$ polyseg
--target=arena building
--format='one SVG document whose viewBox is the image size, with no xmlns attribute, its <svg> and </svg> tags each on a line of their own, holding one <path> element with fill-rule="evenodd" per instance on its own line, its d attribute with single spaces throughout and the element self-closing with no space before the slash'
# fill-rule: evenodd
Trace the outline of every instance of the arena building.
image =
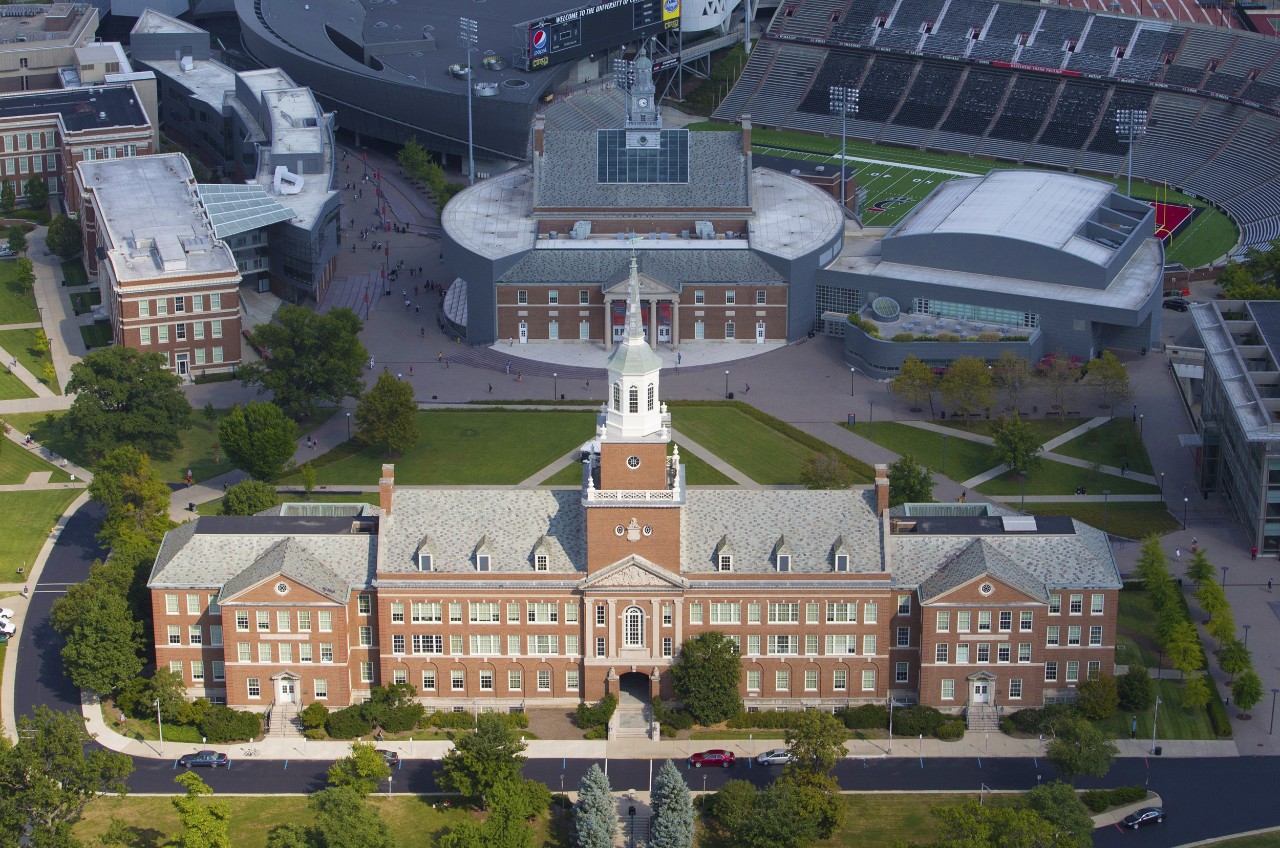
<svg viewBox="0 0 1280 848">
<path fill-rule="evenodd" d="M 336 708 L 362 701 L 374 685 L 409 684 L 429 709 L 503 711 L 539 706 L 568 706 L 625 690 L 641 700 L 673 696 L 670 668 L 684 640 L 712 629 L 727 634 L 742 654 L 740 693 L 749 709 L 836 707 L 891 698 L 965 712 L 971 727 L 994 725 L 997 707 L 1010 710 L 1073 697 L 1079 681 L 1114 670 L 1119 573 L 1104 533 L 1066 517 L 1018 516 L 988 504 L 908 504 L 890 510 L 887 470 L 880 466 L 875 486 L 843 490 L 690 488 L 672 435 L 673 417 L 661 400 L 661 361 L 644 339 L 638 259 L 630 260 L 625 336 L 609 360 L 609 398 L 598 416 L 598 450 L 585 455 L 580 489 L 397 488 L 392 465 L 383 466 L 379 504 L 287 504 L 253 517 L 200 517 L 166 534 L 149 579 L 157 664 L 181 675 L 191 694 L 245 709 L 271 710 L 273 726 L 315 700 Z"/>
</svg>

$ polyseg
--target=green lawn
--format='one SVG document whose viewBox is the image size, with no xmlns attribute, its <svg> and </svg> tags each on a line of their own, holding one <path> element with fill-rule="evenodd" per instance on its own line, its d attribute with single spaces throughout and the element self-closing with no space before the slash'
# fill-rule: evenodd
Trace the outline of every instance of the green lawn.
<svg viewBox="0 0 1280 848">
<path fill-rule="evenodd" d="M 330 492 L 314 491 L 309 499 L 300 494 L 296 494 L 289 492 L 278 492 L 278 498 L 283 503 L 296 502 L 335 503 L 360 503 L 379 504 L 379 492 Z M 200 515 L 221 515 L 222 498 L 198 504 L 196 512 Z"/>
<path fill-rule="evenodd" d="M 101 304 L 101 294 L 99 290 L 95 288 L 85 292 L 76 292 L 69 295 L 73 310 L 75 315 L 80 315 L 85 314 L 91 311 L 93 307 Z"/>
<path fill-rule="evenodd" d="M 1139 437 L 1139 428 L 1127 417 L 1114 419 L 1077 437 L 1053 450 L 1057 453 L 1117 467 L 1128 461 L 1131 470 L 1143 474 L 1152 474 L 1153 470 L 1148 454 Z"/>
<path fill-rule="evenodd" d="M 463 485 L 468 484 L 514 485 L 591 438 L 595 423 L 594 412 L 475 410 L 441 410 L 418 414 L 419 441 L 401 455 L 388 458 L 384 446 L 364 446 L 354 441 L 344 443 L 315 459 L 318 483 L 376 485 L 383 462 L 395 462 L 397 483 L 411 484 Z M 301 480 L 299 474 L 284 479 L 285 484 Z"/>
<path fill-rule="evenodd" d="M 0 261 L 0 325 L 39 322 L 39 314 L 32 294 L 19 288 L 16 282 L 17 270 L 17 261 Z"/>
<path fill-rule="evenodd" d="M 1086 418 L 1071 418 L 1047 417 L 1045 418 L 1025 418 L 1024 422 L 1028 428 L 1042 443 L 1058 436 L 1086 422 Z M 981 419 L 965 422 L 953 419 L 935 421 L 934 423 L 983 436 L 993 437 L 996 420 Z"/>
<path fill-rule="evenodd" d="M 182 446 L 168 459 L 153 458 L 153 466 L 165 482 L 176 483 L 184 479 L 187 469 L 192 470 L 195 481 L 203 481 L 234 469 L 224 453 L 219 451 L 215 462 L 213 445 L 217 443 L 217 424 L 206 419 L 202 410 L 196 409 L 192 414 L 193 427 L 182 434 Z M 64 432 L 62 425 L 62 412 L 47 413 L 23 413 L 6 416 L 5 420 L 20 432 L 29 433 L 41 444 L 81 465 L 88 463 L 74 435 Z M 227 410 L 217 410 L 218 421 L 227 414 Z"/>
<path fill-rule="evenodd" d="M 50 464 L 39 456 L 35 450 L 23 447 L 5 439 L 0 445 L 0 485 L 11 485 L 25 483 L 30 473 L 37 472 L 51 472 L 49 483 L 69 483 L 70 477 L 67 472 Z"/>
<path fill-rule="evenodd" d="M 680 406 L 674 418 L 677 430 L 757 482 L 766 485 L 798 485 L 803 464 L 815 451 L 732 407 L 696 406 Z"/>
<path fill-rule="evenodd" d="M 944 470 L 943 455 L 944 443 L 943 434 L 895 422 L 879 422 L 869 425 L 865 422 L 860 422 L 851 428 L 855 433 L 899 454 L 910 453 L 918 463 L 951 479 L 962 481 L 988 470 L 999 464 L 992 447 L 959 437 L 950 437 L 945 440 L 946 461 Z"/>
<path fill-rule="evenodd" d="M 35 393 L 6 366 L 0 373 L 0 400 L 9 400 L 36 397 Z"/>
<path fill-rule="evenodd" d="M 82 492 L 78 489 L 58 489 L 29 491 L 0 492 L 0 511 L 7 515 L 5 532 L 0 538 L 0 582 L 16 582 L 20 580 L 17 569 L 24 566 L 28 574 L 42 546 L 67 506 Z"/>
<path fill-rule="evenodd" d="M 97 798 L 90 802 L 73 828 L 74 836 L 85 844 L 96 844 L 114 817 L 122 820 L 132 833 L 131 848 L 159 848 L 170 844 L 181 828 L 171 799 L 167 797 L 142 797 L 130 795 L 123 798 L 108 796 Z M 436 845 L 444 830 L 473 816 L 473 811 L 460 805 L 437 808 L 435 798 L 397 793 L 391 798 L 376 794 L 370 797 L 370 802 L 388 826 L 395 845 Z M 238 848 L 264 848 L 270 829 L 282 824 L 311 825 L 314 819 L 305 796 L 223 796 L 219 797 L 231 805 L 229 824 L 230 843 Z M 544 816 L 531 826 L 535 846 L 558 846 L 564 844 L 553 837 L 550 821 Z"/>
<path fill-rule="evenodd" d="M 1274 830 L 1269 832 L 1255 835 L 1227 839 L 1205 844 L 1211 848 L 1280 848 L 1280 831 Z"/>
<path fill-rule="evenodd" d="M 1078 487 L 1083 486 L 1089 495 L 1101 495 L 1105 489 L 1114 494 L 1157 494 L 1158 487 L 1129 478 L 1108 474 L 1048 460 L 1044 460 L 1028 475 L 1025 486 L 1025 495 L 1072 495 Z M 978 492 L 990 495 L 1007 496 L 1017 496 L 1024 491 L 1021 477 L 1016 472 L 1010 471 L 977 487 Z"/>
<path fill-rule="evenodd" d="M 686 484 L 691 486 L 696 485 L 707 485 L 728 486 L 737 485 L 734 481 L 681 445 L 681 464 L 686 470 Z M 579 486 L 582 481 L 582 463 L 574 461 L 568 464 L 542 483 L 546 486 L 563 485 Z"/>
<path fill-rule="evenodd" d="M 1131 539 L 1141 539 L 1152 533 L 1160 535 L 1174 531 L 1180 527 L 1178 520 L 1171 515 L 1163 503 L 1121 503 L 1109 503 L 1106 510 L 1105 523 L 1107 533 Z M 1067 503 L 1035 503 L 1026 505 L 1026 511 L 1038 515 L 1066 515 L 1101 529 L 1105 526 L 1103 504 Z"/>
<path fill-rule="evenodd" d="M 36 335 L 39 331 L 35 329 L 9 329 L 0 331 L 0 347 L 12 357 L 16 358 L 39 382 L 43 383 L 56 394 L 62 394 L 61 386 L 57 385 L 57 380 L 51 383 L 44 378 L 44 365 L 50 361 L 48 353 L 40 353 L 35 349 Z"/>
<path fill-rule="evenodd" d="M 973 794 L 945 793 L 913 794 L 905 793 L 874 792 L 840 796 L 845 804 L 845 824 L 831 839 L 818 842 L 819 846 L 854 846 L 858 848 L 889 848 L 896 844 L 927 844 L 937 837 L 936 821 L 930 813 L 931 808 L 937 806 L 957 806 L 975 797 Z"/>
<path fill-rule="evenodd" d="M 582 484 L 582 465 L 578 462 L 570 462 L 554 474 L 547 478 L 541 485 L 546 486 L 576 486 Z"/>
<path fill-rule="evenodd" d="M 82 286 L 88 284 L 88 277 L 81 260 L 79 258 L 65 261 L 63 261 L 60 266 L 63 274 L 63 284 L 70 287 Z"/>
<path fill-rule="evenodd" d="M 113 335 L 110 323 L 100 322 L 79 326 L 79 330 L 86 348 L 93 349 L 107 346 L 113 341 Z"/>
</svg>

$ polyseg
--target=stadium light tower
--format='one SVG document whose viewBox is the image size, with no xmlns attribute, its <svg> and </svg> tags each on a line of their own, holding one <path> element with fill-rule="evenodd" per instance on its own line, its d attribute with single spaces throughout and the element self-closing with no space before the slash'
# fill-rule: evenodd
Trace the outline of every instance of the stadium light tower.
<svg viewBox="0 0 1280 848">
<path fill-rule="evenodd" d="M 840 176 L 841 180 L 840 195 L 842 214 L 847 210 L 846 189 L 846 167 L 845 152 L 847 132 L 847 119 L 850 114 L 857 115 L 858 111 L 860 90 L 856 87 L 840 86 L 831 86 L 829 90 L 830 102 L 830 112 L 841 116 L 842 122 L 841 167 Z"/>
<path fill-rule="evenodd" d="M 468 96 L 467 100 L 468 112 L 468 185 L 474 185 L 475 174 L 474 159 L 474 134 L 472 104 L 474 81 L 473 67 L 471 61 L 471 54 L 478 41 L 478 25 L 475 19 L 460 17 L 459 22 L 459 45 L 465 48 L 467 68 L 466 79 Z"/>
<path fill-rule="evenodd" d="M 1148 124 L 1148 111 L 1144 109 L 1117 109 L 1115 114 L 1116 132 L 1120 140 L 1128 144 L 1128 163 L 1127 174 L 1128 186 L 1127 195 L 1132 198 L 1132 177 L 1133 149 L 1136 139 L 1141 136 L 1145 135 Z"/>
</svg>

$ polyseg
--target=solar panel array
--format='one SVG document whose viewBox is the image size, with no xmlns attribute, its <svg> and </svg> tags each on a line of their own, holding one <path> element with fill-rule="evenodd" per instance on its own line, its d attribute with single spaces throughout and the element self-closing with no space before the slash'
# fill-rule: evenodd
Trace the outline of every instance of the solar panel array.
<svg viewBox="0 0 1280 848">
<path fill-rule="evenodd" d="M 296 215 L 292 209 L 281 204 L 260 185 L 247 185 L 197 184 L 197 192 L 213 224 L 215 237 L 225 238 L 291 219 Z"/>
</svg>

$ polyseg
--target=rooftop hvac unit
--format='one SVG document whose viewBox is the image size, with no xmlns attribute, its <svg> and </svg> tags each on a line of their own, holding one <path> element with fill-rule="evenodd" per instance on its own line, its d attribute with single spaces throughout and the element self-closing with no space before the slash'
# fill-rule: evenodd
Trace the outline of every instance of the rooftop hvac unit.
<svg viewBox="0 0 1280 848">
<path fill-rule="evenodd" d="M 712 222 L 708 221 L 695 221 L 695 230 L 697 238 L 707 240 L 707 239 L 714 240 L 716 235 Z"/>
<path fill-rule="evenodd" d="M 473 90 L 476 97 L 490 97 L 497 96 L 499 92 L 498 84 L 493 82 L 478 82 L 473 85 Z"/>
<path fill-rule="evenodd" d="M 584 240 L 590 237 L 591 231 L 591 221 L 578 221 L 572 226 L 571 235 L 572 239 Z"/>
<path fill-rule="evenodd" d="M 558 240 L 558 234 L 555 230 L 549 232 L 549 238 L 552 240 Z"/>
</svg>

